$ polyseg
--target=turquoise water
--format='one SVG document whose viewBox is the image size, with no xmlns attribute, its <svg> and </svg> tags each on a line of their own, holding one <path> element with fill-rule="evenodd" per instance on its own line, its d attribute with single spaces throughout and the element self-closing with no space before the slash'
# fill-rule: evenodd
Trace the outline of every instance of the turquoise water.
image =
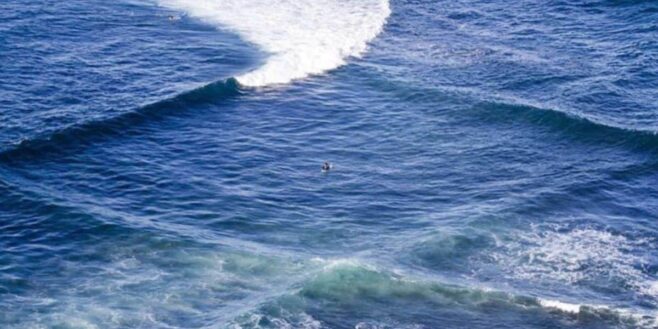
<svg viewBox="0 0 658 329">
<path fill-rule="evenodd" d="M 658 285 L 658 4 L 652 1 L 390 1 L 178 1 L 9 1 L 0 4 L 0 322 L 6 328 L 657 328 Z M 325 160 L 335 165 L 328 174 L 319 170 Z"/>
</svg>

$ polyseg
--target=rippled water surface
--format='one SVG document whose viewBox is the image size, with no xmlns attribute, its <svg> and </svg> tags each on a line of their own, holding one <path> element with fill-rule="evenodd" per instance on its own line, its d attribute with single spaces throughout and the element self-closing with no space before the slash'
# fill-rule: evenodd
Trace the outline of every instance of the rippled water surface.
<svg viewBox="0 0 658 329">
<path fill-rule="evenodd" d="M 658 328 L 658 4 L 654 1 L 400 1 L 394 0 L 270 1 L 38 1 L 12 0 L 0 2 L 0 328 Z M 319 168 L 327 160 L 335 167 L 325 174 Z"/>
</svg>

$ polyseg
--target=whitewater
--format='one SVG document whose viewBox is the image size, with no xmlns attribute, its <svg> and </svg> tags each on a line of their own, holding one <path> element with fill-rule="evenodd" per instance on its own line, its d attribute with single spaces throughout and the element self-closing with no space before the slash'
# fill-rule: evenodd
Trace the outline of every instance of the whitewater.
<svg viewBox="0 0 658 329">
<path fill-rule="evenodd" d="M 208 23 L 237 33 L 247 41 L 253 43 L 269 56 L 263 66 L 237 77 L 238 81 L 245 86 L 258 87 L 273 84 L 282 84 L 314 74 L 319 74 L 343 65 L 348 57 L 359 57 L 365 52 L 368 42 L 376 37 L 382 30 L 390 11 L 388 0 L 333 0 L 325 1 L 303 0 L 230 0 L 226 1 L 214 0 L 193 1 L 175 0 L 161 0 L 160 5 L 183 11 Z"/>
</svg>

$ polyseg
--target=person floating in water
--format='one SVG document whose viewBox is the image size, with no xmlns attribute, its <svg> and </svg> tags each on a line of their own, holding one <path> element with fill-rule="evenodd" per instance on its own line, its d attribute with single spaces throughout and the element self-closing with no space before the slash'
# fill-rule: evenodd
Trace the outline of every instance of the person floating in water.
<svg viewBox="0 0 658 329">
<path fill-rule="evenodd" d="M 332 169 L 332 165 L 327 161 L 325 161 L 322 167 L 322 171 L 325 172 L 327 172 Z"/>
</svg>

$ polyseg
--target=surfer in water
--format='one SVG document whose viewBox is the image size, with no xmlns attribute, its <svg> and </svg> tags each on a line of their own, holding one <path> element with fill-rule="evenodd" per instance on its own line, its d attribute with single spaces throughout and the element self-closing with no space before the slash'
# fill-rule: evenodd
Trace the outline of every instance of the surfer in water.
<svg viewBox="0 0 658 329">
<path fill-rule="evenodd" d="M 322 166 L 322 170 L 323 172 L 327 172 L 332 169 L 332 165 L 327 161 L 326 160 Z"/>
</svg>

